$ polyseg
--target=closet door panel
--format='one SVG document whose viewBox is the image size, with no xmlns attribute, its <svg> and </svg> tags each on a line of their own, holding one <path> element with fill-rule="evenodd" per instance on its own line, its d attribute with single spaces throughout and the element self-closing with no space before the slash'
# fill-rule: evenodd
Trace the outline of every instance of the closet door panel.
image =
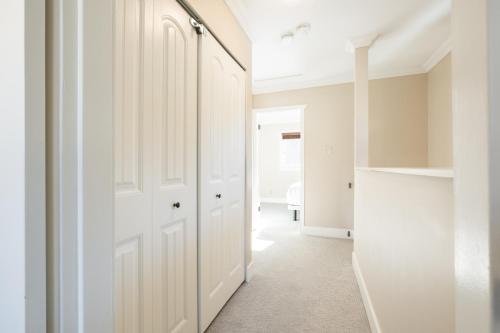
<svg viewBox="0 0 500 333">
<path fill-rule="evenodd" d="M 199 253 L 201 328 L 205 330 L 226 302 L 242 283 L 244 278 L 244 227 L 244 109 L 244 72 L 210 34 L 206 33 L 201 39 L 200 62 L 200 91 L 199 112 L 200 116 L 199 135 L 200 176 L 199 209 Z"/>
<path fill-rule="evenodd" d="M 148 73 L 144 70 L 148 63 L 147 45 L 146 37 L 148 32 L 145 23 L 146 12 L 151 10 L 151 0 L 115 0 L 114 5 L 114 89 L 113 93 L 114 111 L 115 219 L 115 260 L 114 264 L 115 324 L 115 332 L 152 332 L 152 318 L 151 314 L 152 296 L 151 274 L 152 262 L 152 238 L 151 231 L 152 209 L 151 184 L 151 120 L 152 114 L 147 102 L 148 91 L 151 87 L 148 83 Z"/>
<path fill-rule="evenodd" d="M 225 179 L 226 209 L 225 222 L 226 228 L 226 243 L 228 255 L 226 260 L 227 280 L 229 290 L 235 290 L 242 282 L 244 278 L 244 199 L 245 177 L 244 173 L 245 151 L 244 141 L 245 129 L 244 123 L 245 111 L 245 80 L 243 71 L 232 59 L 228 59 L 227 88 L 227 93 L 228 107 L 224 118 L 227 120 L 225 135 L 226 150 L 228 158 L 225 159 L 226 170 Z"/>
<path fill-rule="evenodd" d="M 199 170 L 200 182 L 199 195 L 200 205 L 199 244 L 200 294 L 202 330 L 206 329 L 211 320 L 217 313 L 219 308 L 225 301 L 225 232 L 224 218 L 225 214 L 223 193 L 225 188 L 224 137 L 224 114 L 227 107 L 224 78 L 226 70 L 223 55 L 216 49 L 212 43 L 205 43 L 206 36 L 202 36 L 201 40 L 200 79 L 200 102 L 199 151 L 200 161 Z"/>
<path fill-rule="evenodd" d="M 153 316 L 155 332 L 195 332 L 197 328 L 197 36 L 189 21 L 189 17 L 174 0 L 154 0 L 153 53 L 153 226 L 153 265 L 154 269 L 153 284 Z"/>
</svg>

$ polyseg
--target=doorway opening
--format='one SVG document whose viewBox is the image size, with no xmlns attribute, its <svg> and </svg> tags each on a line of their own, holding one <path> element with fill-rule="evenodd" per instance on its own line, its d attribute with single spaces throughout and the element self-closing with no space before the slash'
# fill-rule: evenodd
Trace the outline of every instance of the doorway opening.
<svg viewBox="0 0 500 333">
<path fill-rule="evenodd" d="M 252 251 L 263 251 L 274 244 L 274 237 L 269 237 L 269 233 L 284 235 L 300 234 L 304 224 L 304 129 L 303 122 L 305 105 L 264 109 L 256 109 L 253 113 L 253 198 L 252 206 L 254 211 L 252 225 Z"/>
</svg>

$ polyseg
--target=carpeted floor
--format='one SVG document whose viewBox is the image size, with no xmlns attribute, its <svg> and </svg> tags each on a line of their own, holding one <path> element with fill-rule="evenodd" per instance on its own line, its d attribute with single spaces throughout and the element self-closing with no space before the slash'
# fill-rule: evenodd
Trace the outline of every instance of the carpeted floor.
<svg viewBox="0 0 500 333">
<path fill-rule="evenodd" d="M 229 301 L 208 329 L 209 333 L 245 333 L 338 332 L 370 332 L 369 325 L 351 264 L 352 241 L 321 238 L 300 235 L 298 223 L 291 222 L 291 216 L 284 205 L 267 204 L 262 206 L 262 217 L 254 232 L 254 255 L 253 277 L 249 283 L 244 283 Z"/>
</svg>

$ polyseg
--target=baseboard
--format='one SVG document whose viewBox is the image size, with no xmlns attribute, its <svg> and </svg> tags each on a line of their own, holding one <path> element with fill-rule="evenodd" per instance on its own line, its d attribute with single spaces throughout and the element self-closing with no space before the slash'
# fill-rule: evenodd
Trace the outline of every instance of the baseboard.
<svg viewBox="0 0 500 333">
<path fill-rule="evenodd" d="M 352 262 L 353 268 L 360 291 L 365 309 L 369 322 L 372 333 L 382 333 L 371 299 L 367 289 L 365 281 L 363 277 L 362 272 L 357 259 L 355 252 L 352 252 Z"/>
<path fill-rule="evenodd" d="M 260 202 L 263 203 L 276 203 L 285 204 L 287 203 L 287 199 L 285 198 L 279 198 L 268 197 L 264 198 L 260 198 Z"/>
<path fill-rule="evenodd" d="M 245 277 L 245 281 L 248 283 L 252 279 L 253 275 L 253 269 L 254 265 L 253 261 L 247 265 Z"/>
<path fill-rule="evenodd" d="M 352 230 L 348 229 L 333 228 L 317 227 L 304 226 L 302 229 L 302 232 L 307 235 L 314 236 L 330 238 L 353 239 L 354 234 Z"/>
</svg>

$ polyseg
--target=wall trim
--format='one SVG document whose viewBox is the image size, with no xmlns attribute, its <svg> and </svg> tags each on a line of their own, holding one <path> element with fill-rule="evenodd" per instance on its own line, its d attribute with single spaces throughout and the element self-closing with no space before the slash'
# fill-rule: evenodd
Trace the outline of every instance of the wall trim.
<svg viewBox="0 0 500 333">
<path fill-rule="evenodd" d="M 355 251 L 352 254 L 352 264 L 353 268 L 360 291 L 365 309 L 369 322 L 372 333 L 382 333 L 379 322 L 370 297 L 358 260 Z"/>
<path fill-rule="evenodd" d="M 448 38 L 428 59 L 422 66 L 422 68 L 426 71 L 424 72 L 428 72 L 431 70 L 443 59 L 451 52 L 452 48 L 451 38 Z"/>
<path fill-rule="evenodd" d="M 354 239 L 354 234 L 353 230 L 349 229 L 333 228 L 318 227 L 304 226 L 301 232 L 306 235 L 313 236 L 330 238 L 349 239 Z M 351 237 L 348 236 L 348 231 L 352 232 L 351 233 Z"/>
<path fill-rule="evenodd" d="M 287 199 L 286 198 L 274 197 L 267 197 L 263 198 L 260 198 L 260 202 L 263 203 L 276 203 L 285 204 L 287 203 Z"/>
<path fill-rule="evenodd" d="M 282 92 L 292 90 L 297 90 L 335 85 L 353 83 L 353 78 L 352 74 L 346 74 L 332 76 L 309 80 L 290 82 L 289 81 L 276 79 L 274 83 L 270 83 L 265 86 L 256 86 L 255 81 L 252 90 L 254 95 Z M 422 65 L 414 67 L 384 71 L 373 72 L 369 73 L 369 80 L 386 79 L 427 73 L 445 57 L 451 52 L 452 48 L 451 38 L 447 38 L 439 48 L 435 50 L 432 54 Z"/>
<path fill-rule="evenodd" d="M 246 267 L 245 281 L 248 283 L 253 278 L 254 270 L 254 261 L 252 260 Z"/>
<path fill-rule="evenodd" d="M 48 259 L 47 326 L 49 332 L 69 331 L 77 333 L 90 332 L 113 332 L 114 322 L 113 314 L 114 210 L 112 79 L 113 0 L 60 0 L 47 2 L 47 34 L 48 38 L 47 51 L 47 144 L 48 192 L 47 197 Z"/>
<path fill-rule="evenodd" d="M 321 78 L 306 81 L 292 82 L 279 82 L 260 87 L 253 85 L 252 90 L 253 95 L 267 94 L 293 90 L 297 90 L 320 87 L 352 83 L 354 82 L 352 74 L 346 74 L 344 75 L 340 75 Z M 421 65 L 419 67 L 400 69 L 401 70 L 381 71 L 369 73 L 369 80 L 386 79 L 412 75 L 425 74 L 426 72 Z"/>
</svg>

